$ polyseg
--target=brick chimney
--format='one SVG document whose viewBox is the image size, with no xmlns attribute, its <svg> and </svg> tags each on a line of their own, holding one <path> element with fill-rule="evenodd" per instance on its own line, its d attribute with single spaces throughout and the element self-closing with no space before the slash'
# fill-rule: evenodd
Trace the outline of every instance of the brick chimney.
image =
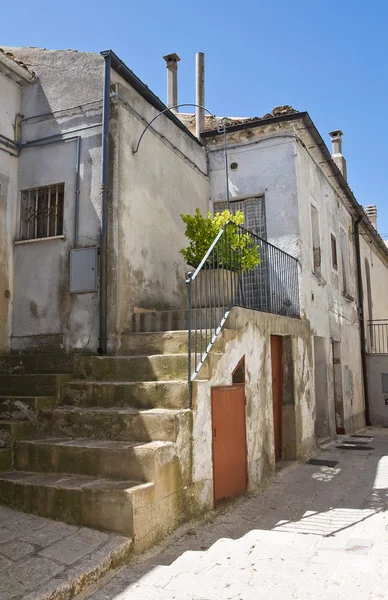
<svg viewBox="0 0 388 600">
<path fill-rule="evenodd" d="M 342 153 L 342 140 L 343 132 L 340 130 L 336 130 L 329 133 L 332 143 L 332 158 L 346 180 L 347 180 L 347 174 L 346 161 Z"/>
<path fill-rule="evenodd" d="M 376 205 L 367 205 L 365 208 L 365 212 L 367 216 L 373 227 L 377 230 L 377 209 Z"/>
<path fill-rule="evenodd" d="M 166 62 L 167 74 L 167 105 L 169 108 L 178 105 L 178 77 L 177 79 L 178 62 L 180 61 L 180 57 L 175 53 L 166 55 L 163 57 Z M 178 109 L 173 109 L 173 112 L 178 112 Z"/>
</svg>

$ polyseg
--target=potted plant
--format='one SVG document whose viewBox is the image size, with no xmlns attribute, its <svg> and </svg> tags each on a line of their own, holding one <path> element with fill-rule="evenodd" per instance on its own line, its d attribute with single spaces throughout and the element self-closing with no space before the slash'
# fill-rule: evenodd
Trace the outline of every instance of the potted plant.
<svg viewBox="0 0 388 600">
<path fill-rule="evenodd" d="M 222 298 L 222 302 L 228 305 L 233 304 L 236 294 L 238 278 L 239 274 L 255 269 L 261 262 L 258 248 L 249 232 L 244 231 L 240 227 L 244 222 L 244 215 L 240 210 L 233 214 L 228 210 L 218 213 L 213 216 L 208 212 L 206 216 L 201 215 L 200 210 L 196 209 L 195 215 L 181 214 L 182 219 L 186 226 L 185 233 L 190 243 L 187 248 L 180 250 L 180 252 L 190 266 L 197 269 L 220 231 L 225 228 L 224 234 L 220 238 L 197 276 L 199 280 L 195 289 L 200 291 L 193 299 L 193 306 L 198 307 L 207 302 L 213 304 Z"/>
</svg>

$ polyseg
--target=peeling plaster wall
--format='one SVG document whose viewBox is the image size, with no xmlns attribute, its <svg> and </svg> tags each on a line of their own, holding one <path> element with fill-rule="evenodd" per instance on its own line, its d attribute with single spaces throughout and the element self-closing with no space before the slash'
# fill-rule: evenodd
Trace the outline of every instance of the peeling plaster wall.
<svg viewBox="0 0 388 600">
<path fill-rule="evenodd" d="M 64 239 L 40 240 L 14 245 L 14 293 L 11 349 L 28 351 L 59 350 L 95 351 L 98 346 L 98 293 L 69 294 L 69 263 L 70 251 L 74 243 L 76 140 L 22 149 L 19 161 L 19 180 L 15 200 L 18 205 L 20 190 L 60 183 L 65 183 L 64 216 Z M 16 48 L 11 51 L 36 72 L 39 81 L 23 88 L 21 111 L 26 119 L 22 124 L 22 143 L 60 134 L 81 135 L 81 158 L 79 210 L 79 247 L 99 245 L 101 164 L 101 126 L 71 134 L 73 130 L 101 123 L 103 79 L 103 59 L 99 55 L 69 51 L 48 51 L 30 48 Z M 11 228 L 11 240 L 18 239 L 18 221 Z"/>
<path fill-rule="evenodd" d="M 294 412 L 294 419 L 283 421 L 283 439 L 295 440 L 294 459 L 304 460 L 316 452 L 314 430 L 315 408 L 314 400 L 313 357 L 311 341 L 311 334 L 308 322 L 234 307 L 229 316 L 221 335 L 224 351 L 207 359 L 212 366 L 209 380 L 195 380 L 194 387 L 193 420 L 193 483 L 195 492 L 201 504 L 211 507 L 213 502 L 212 422 L 211 417 L 211 387 L 232 384 L 232 373 L 243 356 L 245 356 L 246 392 L 246 418 L 249 491 L 253 491 L 275 472 L 275 464 L 273 422 L 271 355 L 270 335 L 281 335 L 291 339 L 292 369 L 293 390 L 288 389 L 283 400 L 283 412 Z"/>
<path fill-rule="evenodd" d="M 11 314 L 13 294 L 13 260 L 12 245 L 17 209 L 17 200 L 18 196 L 17 189 L 18 158 L 0 150 L 0 353 L 7 351 L 9 347 L 11 324 Z M 0 133 L 10 139 L 14 139 L 14 132 L 13 125 L 17 114 L 20 110 L 21 96 L 21 87 L 0 73 Z M 7 149 L 1 144 L 1 148 Z"/>
<path fill-rule="evenodd" d="M 145 126 L 159 112 L 150 105 L 117 74 L 112 73 L 112 79 L 117 96 L 112 106 L 112 117 L 117 123 L 113 126 L 117 133 L 112 161 L 117 165 L 117 185 L 114 191 L 113 205 L 118 212 L 117 229 L 113 235 L 117 236 L 118 270 L 117 291 L 119 302 L 116 326 L 118 334 L 130 330 L 133 307 L 152 309 L 177 309 L 186 307 L 187 294 L 185 280 L 189 269 L 178 251 L 188 244 L 184 232 L 185 228 L 179 213 L 193 213 L 198 206 L 203 213 L 208 210 L 210 193 L 207 172 L 207 160 L 204 148 L 163 115 L 158 118 L 153 126 L 156 131 L 148 130 L 145 134 L 137 154 L 132 153 Z"/>
<path fill-rule="evenodd" d="M 261 195 L 265 197 L 267 225 L 267 240 L 298 259 L 300 255 L 300 244 L 297 190 L 294 158 L 295 152 L 295 139 L 286 132 L 279 132 L 274 128 L 268 127 L 263 130 L 249 130 L 228 135 L 228 154 L 230 199 L 235 199 Z M 211 190 L 212 202 L 226 201 L 225 163 L 223 146 L 220 139 L 215 138 L 208 143 Z M 231 170 L 230 166 L 235 161 L 238 165 L 237 170 Z"/>
<path fill-rule="evenodd" d="M 341 366 L 343 397 L 343 423 L 337 423 L 348 431 L 362 427 L 364 423 L 364 408 L 357 300 L 354 241 L 351 213 L 336 184 L 321 168 L 322 156 L 315 150 L 316 144 L 299 121 L 269 124 L 228 134 L 228 163 L 237 162 L 238 166 L 236 170 L 229 169 L 229 182 L 231 198 L 236 198 L 264 194 L 266 202 L 268 240 L 300 260 L 301 269 L 300 286 L 302 315 L 309 320 L 314 335 L 327 339 L 325 344 L 328 396 L 327 401 L 331 435 L 336 435 L 336 412 L 334 398 L 334 373 L 331 340 L 341 341 Z M 223 144 L 221 135 L 207 139 L 209 153 L 212 200 L 224 200 L 226 195 Z M 310 208 L 311 203 L 316 207 L 319 217 L 321 256 L 321 277 L 316 277 L 313 272 L 313 257 Z M 350 299 L 343 295 L 340 233 L 341 229 L 348 234 L 349 245 Z M 333 269 L 331 253 L 331 232 L 337 239 L 338 270 Z"/>
<path fill-rule="evenodd" d="M 364 424 L 363 411 L 364 407 L 358 310 L 357 305 L 356 264 L 352 217 L 336 191 L 302 144 L 299 144 L 296 156 L 296 166 L 301 238 L 303 242 L 301 249 L 302 276 L 305 314 L 310 323 L 315 336 L 340 342 L 343 400 L 343 423 L 336 423 L 347 432 L 361 428 Z M 311 204 L 318 210 L 319 219 L 321 258 L 321 274 L 319 278 L 313 274 L 313 252 L 310 213 Z M 333 360 L 331 344 L 326 345 L 328 404 L 328 410 L 331 433 L 335 434 L 335 413 Z M 344 294 L 341 253 L 341 230 L 348 235 L 350 285 L 348 298 Z M 337 271 L 332 264 L 331 233 L 335 236 L 337 247 L 338 267 Z"/>
</svg>

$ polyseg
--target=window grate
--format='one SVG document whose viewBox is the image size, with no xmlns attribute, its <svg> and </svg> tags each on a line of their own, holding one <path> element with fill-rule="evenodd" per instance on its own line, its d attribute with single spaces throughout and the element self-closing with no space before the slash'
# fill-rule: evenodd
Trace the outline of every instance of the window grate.
<svg viewBox="0 0 388 600">
<path fill-rule="evenodd" d="M 24 190 L 21 193 L 20 234 L 20 240 L 29 240 L 63 235 L 64 188 L 64 183 Z"/>
</svg>

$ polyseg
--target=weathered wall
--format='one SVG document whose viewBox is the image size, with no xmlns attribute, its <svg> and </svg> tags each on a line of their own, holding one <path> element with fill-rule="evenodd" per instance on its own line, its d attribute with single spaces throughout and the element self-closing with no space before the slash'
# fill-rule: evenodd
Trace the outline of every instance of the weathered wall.
<svg viewBox="0 0 388 600">
<path fill-rule="evenodd" d="M 367 355 L 367 369 L 368 391 L 370 417 L 371 425 L 376 426 L 388 426 L 388 387 L 385 387 L 386 391 L 384 393 L 383 380 L 383 374 L 385 374 L 388 381 L 388 355 Z"/>
<path fill-rule="evenodd" d="M 246 393 L 246 418 L 249 490 L 253 491 L 275 471 L 272 392 L 271 351 L 270 334 L 284 336 L 283 351 L 283 364 L 288 363 L 288 369 L 284 368 L 283 429 L 283 458 L 303 460 L 315 453 L 314 421 L 315 417 L 312 340 L 308 322 L 235 307 L 231 312 L 222 333 L 223 353 L 215 358 L 215 364 L 211 371 L 210 380 L 196 380 L 194 386 L 193 423 L 193 482 L 195 493 L 203 505 L 212 506 L 213 498 L 212 427 L 211 414 L 211 387 L 232 384 L 232 371 L 245 355 Z"/>
<path fill-rule="evenodd" d="M 98 346 L 98 293 L 69 294 L 69 263 L 70 249 L 74 247 L 76 141 L 59 142 L 60 134 L 81 135 L 81 157 L 79 209 L 79 247 L 99 245 L 101 158 L 101 127 L 78 131 L 101 122 L 101 102 L 103 86 L 103 59 L 98 55 L 68 51 L 47 51 L 39 49 L 24 48 L 11 50 L 15 55 L 34 70 L 38 77 L 37 83 L 23 88 L 21 110 L 25 117 L 22 124 L 22 143 L 58 135 L 58 143 L 22 149 L 19 161 L 19 190 L 59 183 L 65 183 L 64 218 L 64 237 L 50 240 L 43 239 L 15 244 L 14 292 L 12 338 L 12 350 L 69 349 L 95 351 Z M 18 239 L 18 222 L 11 229 L 13 239 Z"/>
<path fill-rule="evenodd" d="M 325 339 L 325 363 L 327 374 L 327 407 L 330 435 L 336 435 L 336 413 L 334 397 L 334 375 L 332 349 L 330 340 L 341 341 L 341 364 L 344 416 L 337 415 L 337 425 L 350 431 L 363 425 L 363 401 L 358 314 L 356 300 L 355 259 L 352 223 L 350 212 L 335 185 L 321 169 L 322 155 L 306 150 L 317 146 L 308 133 L 301 127 L 299 122 L 291 122 L 263 125 L 228 134 L 228 163 L 237 162 L 237 170 L 228 169 L 231 198 L 236 198 L 263 194 L 265 198 L 268 240 L 300 260 L 301 271 L 300 284 L 302 314 L 308 319 L 316 336 Z M 208 139 L 212 200 L 224 200 L 226 195 L 224 161 L 221 135 Z M 311 203 L 317 209 L 319 218 L 321 257 L 321 274 L 318 278 L 313 272 L 312 230 L 310 212 Z M 341 228 L 348 235 L 350 264 L 350 292 L 346 297 L 343 293 L 340 234 Z M 331 233 L 336 237 L 338 262 L 337 271 L 332 267 L 331 246 Z"/>
<path fill-rule="evenodd" d="M 341 356 L 344 423 L 340 422 L 337 414 L 337 427 L 350 431 L 363 426 L 364 401 L 363 396 L 359 323 L 357 308 L 356 267 L 352 218 L 349 211 L 332 185 L 302 144 L 298 144 L 295 160 L 296 165 L 300 230 L 302 240 L 301 253 L 302 274 L 305 314 L 316 336 L 339 342 Z M 328 405 L 328 411 L 331 433 L 335 434 L 335 409 L 333 359 L 331 346 L 328 342 L 326 346 Z M 310 209 L 311 203 L 318 210 L 320 235 L 321 259 L 321 268 L 320 277 L 313 274 L 313 254 Z M 349 252 L 350 293 L 345 296 L 343 283 L 340 234 L 342 229 L 347 235 Z M 332 267 L 331 234 L 335 236 L 337 247 L 338 269 Z M 307 137 L 304 143 L 308 144 Z"/>
<path fill-rule="evenodd" d="M 112 72 L 112 81 L 116 82 L 115 91 L 117 95 L 112 108 L 112 115 L 117 124 L 112 126 L 117 132 L 114 144 L 112 159 L 117 169 L 117 187 L 111 204 L 118 209 L 118 230 L 112 234 L 117 235 L 118 253 L 118 289 L 119 305 L 116 325 L 118 333 L 128 331 L 131 327 L 131 315 L 134 307 L 153 309 L 170 309 L 181 308 L 186 305 L 186 288 L 185 281 L 188 268 L 178 251 L 188 244 L 184 234 L 185 227 L 179 213 L 194 213 L 197 207 L 206 212 L 209 207 L 209 188 L 206 153 L 200 145 L 165 116 L 160 116 L 151 130 L 147 130 L 137 154 L 132 153 L 145 126 L 158 112 L 116 74 Z"/>
<path fill-rule="evenodd" d="M 371 344 L 372 340 L 368 330 L 368 321 L 388 319 L 388 258 L 381 254 L 377 249 L 370 236 L 362 226 L 359 235 L 360 243 L 361 266 L 363 293 L 364 320 L 365 328 L 366 350 L 368 352 L 372 349 Z M 369 266 L 370 284 L 370 296 L 368 290 L 366 269 L 366 262 Z M 371 304 L 368 300 L 371 299 Z"/>
<path fill-rule="evenodd" d="M 13 259 L 12 246 L 16 215 L 18 194 L 17 190 L 18 158 L 10 155 L 13 151 L 6 152 L 7 148 L 2 144 L 0 144 L 1 149 L 0 154 L 0 353 L 8 350 L 9 345 L 11 322 L 11 311 L 13 295 Z M 16 115 L 20 111 L 21 93 L 22 88 L 0 73 L 0 133 L 11 139 L 15 138 L 13 126 Z"/>
<path fill-rule="evenodd" d="M 236 170 L 229 169 L 229 177 L 230 199 L 236 199 L 254 196 L 264 195 L 265 199 L 268 241 L 297 258 L 300 256 L 300 244 L 296 177 L 294 160 L 295 148 L 295 139 L 286 132 L 280 134 L 273 126 L 228 134 L 228 164 L 235 162 L 239 165 Z M 226 200 L 225 164 L 222 141 L 218 137 L 208 143 L 211 196 L 213 202 Z"/>
</svg>

